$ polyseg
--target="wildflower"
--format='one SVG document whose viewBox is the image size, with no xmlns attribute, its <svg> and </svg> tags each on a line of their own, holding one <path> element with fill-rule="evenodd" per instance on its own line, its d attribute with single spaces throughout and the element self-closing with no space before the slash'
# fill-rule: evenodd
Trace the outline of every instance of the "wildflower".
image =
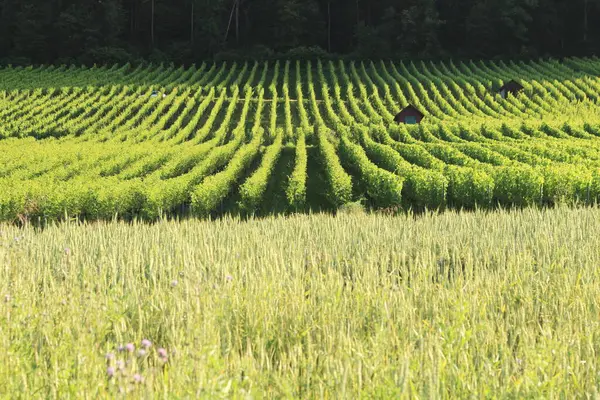
<svg viewBox="0 0 600 400">
<path fill-rule="evenodd" d="M 135 374 L 133 377 L 134 382 L 137 383 L 141 383 L 143 379 L 141 375 L 139 374 Z"/>
<path fill-rule="evenodd" d="M 115 371 L 113 367 L 107 367 L 107 374 L 109 378 L 112 378 L 114 375 Z"/>
<path fill-rule="evenodd" d="M 139 357 L 144 357 L 146 354 L 146 350 L 142 349 L 138 350 L 138 353 L 137 353 Z"/>
<path fill-rule="evenodd" d="M 121 352 L 125 351 L 125 346 L 121 345 L 119 345 L 117 350 L 119 351 L 117 352 Z"/>
<path fill-rule="evenodd" d="M 12 299 L 10 294 L 6 294 L 4 298 L 5 302 L 7 303 L 11 301 L 11 299 Z"/>
<path fill-rule="evenodd" d="M 157 352 L 158 352 L 158 356 L 163 360 L 167 358 L 167 351 L 163 348 L 159 348 Z"/>
<path fill-rule="evenodd" d="M 225 279 L 230 282 L 234 279 L 233 278 L 231 275 L 226 275 Z"/>
<path fill-rule="evenodd" d="M 124 362 L 121 360 L 117 360 L 116 365 L 118 369 L 119 370 L 123 370 L 125 366 Z"/>
<path fill-rule="evenodd" d="M 178 285 L 178 281 L 177 280 L 173 280 L 171 283 L 171 287 L 176 287 Z"/>
<path fill-rule="evenodd" d="M 71 249 L 68 247 L 67 246 L 64 250 L 64 251 L 66 255 L 70 255 L 71 253 Z"/>
<path fill-rule="evenodd" d="M 150 347 L 151 347 L 152 343 L 147 339 L 143 339 L 141 343 L 141 346 L 146 349 Z"/>
<path fill-rule="evenodd" d="M 105 355 L 105 359 L 108 361 L 110 361 L 114 359 L 114 354 L 112 353 L 108 353 Z"/>
<path fill-rule="evenodd" d="M 135 349 L 135 347 L 133 343 L 128 343 L 125 347 L 126 350 L 130 353 L 132 353 Z"/>
</svg>

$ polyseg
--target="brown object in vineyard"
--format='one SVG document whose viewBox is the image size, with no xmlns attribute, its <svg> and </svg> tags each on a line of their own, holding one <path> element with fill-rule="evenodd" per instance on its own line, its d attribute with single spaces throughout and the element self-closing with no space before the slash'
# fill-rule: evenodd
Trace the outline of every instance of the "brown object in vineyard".
<svg viewBox="0 0 600 400">
<path fill-rule="evenodd" d="M 417 124 L 421 122 L 425 115 L 415 107 L 410 104 L 394 117 L 394 121 L 398 123 L 413 124 Z"/>
<path fill-rule="evenodd" d="M 500 94 L 502 98 L 506 98 L 509 93 L 513 95 L 515 95 L 519 92 L 525 88 L 519 83 L 514 80 L 511 80 L 503 85 L 499 90 L 499 94 Z"/>
</svg>

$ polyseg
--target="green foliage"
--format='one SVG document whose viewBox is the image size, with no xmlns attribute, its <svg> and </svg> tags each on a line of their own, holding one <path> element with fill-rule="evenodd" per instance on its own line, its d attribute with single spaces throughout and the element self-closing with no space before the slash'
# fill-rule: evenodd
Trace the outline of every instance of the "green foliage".
<svg viewBox="0 0 600 400">
<path fill-rule="evenodd" d="M 306 197 L 307 163 L 308 164 L 306 145 L 306 135 L 304 129 L 298 127 L 296 144 L 295 165 L 292 174 L 289 178 L 288 185 L 286 189 L 286 195 L 288 202 L 293 209 L 300 209 L 305 205 Z"/>
<path fill-rule="evenodd" d="M 492 204 L 494 189 L 494 182 L 493 178 L 483 171 L 472 168 L 449 165 L 445 169 L 445 174 L 448 180 L 448 202 L 450 206 L 461 208 L 488 207 Z"/>
<path fill-rule="evenodd" d="M 358 215 L 365 214 L 366 210 L 363 204 L 362 205 L 360 201 L 356 201 L 344 204 L 339 207 L 336 214 L 339 215 Z"/>
<path fill-rule="evenodd" d="M 252 161 L 257 156 L 264 133 L 264 129 L 259 127 L 258 131 L 252 133 L 252 141 L 238 150 L 224 170 L 214 175 L 208 177 L 192 191 L 191 203 L 193 211 L 198 215 L 205 216 L 212 212 L 231 190 L 234 183 L 239 180 L 240 176 L 244 170 Z M 248 197 L 244 200 L 251 203 L 255 199 L 249 200 L 253 193 L 247 193 Z M 262 185 L 267 185 L 263 181 Z"/>
<path fill-rule="evenodd" d="M 543 189 L 544 197 L 544 201 L 552 204 L 562 202 L 573 202 L 578 201 L 583 202 L 587 202 L 590 195 L 591 183 L 593 178 L 591 172 L 574 166 L 560 168 L 554 167 L 547 167 L 542 170 L 544 177 L 544 185 Z"/>
<path fill-rule="evenodd" d="M 0 68 L 0 219 L 7 221 L 44 221 L 78 218 L 90 220 L 119 218 L 157 220 L 160 216 L 217 215 L 229 212 L 267 213 L 266 204 L 278 203 L 277 212 L 330 210 L 359 199 L 368 207 L 387 211 L 537 205 L 542 206 L 569 203 L 591 204 L 599 200 L 600 126 L 597 98 L 600 81 L 586 71 L 600 71 L 598 59 L 572 59 L 562 63 L 553 60 L 525 63 L 484 62 L 450 63 L 307 61 L 204 63 L 187 68 L 170 65 L 52 66 Z M 526 90 L 504 99 L 489 92 L 490 88 L 518 74 Z M 419 125 L 396 124 L 394 117 L 409 101 L 427 114 Z"/>
<path fill-rule="evenodd" d="M 404 179 L 385 170 L 378 167 L 369 160 L 362 147 L 353 143 L 344 134 L 340 141 L 340 152 L 342 156 L 351 168 L 359 173 L 360 179 L 366 184 L 366 195 L 373 200 L 376 207 L 385 207 L 400 206 L 402 203 L 402 190 Z"/>
<path fill-rule="evenodd" d="M 269 179 L 271 176 L 281 152 L 284 134 L 282 129 L 278 129 L 275 137 L 275 141 L 269 146 L 263 156 L 263 159 L 259 168 L 240 186 L 241 204 L 242 208 L 250 212 L 255 210 L 263 198 Z"/>
<path fill-rule="evenodd" d="M 395 173 L 405 179 L 402 192 L 407 204 L 420 208 L 428 207 L 431 208 L 438 208 L 444 206 L 446 201 L 447 180 L 441 172 L 424 169 L 416 165 L 411 164 L 405 160 L 395 151 L 389 146 L 373 141 L 366 129 L 361 129 L 360 134 L 367 155 L 379 165 L 387 170 Z M 374 132 L 373 136 L 382 136 L 386 134 L 378 127 L 373 127 Z"/>
<path fill-rule="evenodd" d="M 521 166 L 517 167 L 507 166 L 495 169 L 493 177 L 495 185 L 494 188 L 494 201 L 507 205 L 525 206 L 538 204 L 541 200 L 544 184 L 544 176 L 533 168 L 528 166 Z"/>
<path fill-rule="evenodd" d="M 351 201 L 352 197 L 352 179 L 344 170 L 334 147 L 327 138 L 327 131 L 325 127 L 318 126 L 316 130 L 318 140 L 320 156 L 321 156 L 330 186 L 327 194 L 330 202 L 338 207 Z"/>
</svg>

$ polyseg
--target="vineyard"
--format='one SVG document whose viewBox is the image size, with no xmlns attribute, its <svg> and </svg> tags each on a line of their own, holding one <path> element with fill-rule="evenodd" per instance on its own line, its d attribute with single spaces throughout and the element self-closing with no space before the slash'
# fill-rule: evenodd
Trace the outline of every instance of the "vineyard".
<svg viewBox="0 0 600 400">
<path fill-rule="evenodd" d="M 360 201 L 370 208 L 432 209 L 538 205 L 550 205 L 560 202 L 591 204 L 600 201 L 600 59 L 572 59 L 531 62 L 395 62 L 292 61 L 201 64 L 190 68 L 148 65 L 103 67 L 47 66 L 0 69 L 0 220 L 82 218 L 89 219 L 132 218 L 155 219 L 162 215 L 216 215 L 228 212 L 255 214 L 336 209 L 347 203 Z M 410 104 L 426 115 L 420 124 L 409 125 L 393 122 L 396 114 Z M 497 90 L 513 78 L 524 87 L 520 93 L 503 98 Z"/>
</svg>

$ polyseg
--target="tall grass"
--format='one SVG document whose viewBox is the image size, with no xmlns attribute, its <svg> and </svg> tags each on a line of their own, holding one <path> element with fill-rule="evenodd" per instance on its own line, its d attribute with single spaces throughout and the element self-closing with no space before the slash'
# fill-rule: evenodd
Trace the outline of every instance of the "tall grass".
<svg viewBox="0 0 600 400">
<path fill-rule="evenodd" d="M 0 396 L 4 398 L 111 398 L 127 392 L 133 397 L 178 398 L 252 397 L 301 398 L 573 398 L 598 397 L 600 340 L 600 208 L 559 208 L 391 217 L 379 215 L 300 216 L 246 221 L 237 220 L 162 222 L 153 225 L 120 223 L 60 224 L 41 230 L 0 225 Z M 138 349 L 143 338 L 153 342 L 144 356 L 118 347 L 132 342 Z M 159 357 L 157 348 L 164 348 L 169 358 Z"/>
</svg>

